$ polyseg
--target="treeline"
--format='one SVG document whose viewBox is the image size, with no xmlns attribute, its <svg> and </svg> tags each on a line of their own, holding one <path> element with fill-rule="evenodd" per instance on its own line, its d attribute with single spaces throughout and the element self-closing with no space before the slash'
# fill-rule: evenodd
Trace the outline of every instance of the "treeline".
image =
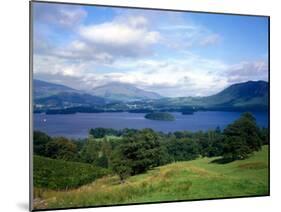
<svg viewBox="0 0 281 212">
<path fill-rule="evenodd" d="M 179 131 L 167 134 L 149 129 L 138 130 L 134 129 L 127 129 L 119 130 L 100 128 L 90 129 L 89 134 L 89 138 L 82 140 L 72 140 L 62 137 L 50 137 L 44 133 L 36 131 L 34 133 L 34 154 L 56 159 L 86 163 L 96 166 L 108 169 L 119 175 L 122 182 L 129 176 L 142 173 L 154 167 L 177 161 L 183 161 L 195 159 L 199 157 L 207 157 L 220 156 L 221 160 L 229 162 L 230 161 L 247 158 L 255 151 L 259 151 L 263 145 L 268 144 L 268 132 L 267 128 L 259 128 L 254 117 L 249 113 L 245 113 L 240 118 L 229 125 L 222 131 L 219 128 L 205 132 L 199 131 L 200 132 Z"/>
</svg>

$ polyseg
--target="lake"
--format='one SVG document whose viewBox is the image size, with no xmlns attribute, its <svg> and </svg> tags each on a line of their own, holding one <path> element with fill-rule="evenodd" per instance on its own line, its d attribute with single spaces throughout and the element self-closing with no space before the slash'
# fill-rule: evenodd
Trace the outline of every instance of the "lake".
<svg viewBox="0 0 281 212">
<path fill-rule="evenodd" d="M 126 112 L 106 113 L 85 113 L 49 115 L 43 114 L 34 114 L 34 129 L 42 131 L 52 136 L 64 136 L 70 138 L 83 138 L 87 137 L 89 129 L 98 127 L 118 129 L 129 128 L 141 129 L 146 128 L 151 128 L 157 131 L 167 132 L 171 132 L 183 130 L 194 131 L 214 129 L 218 126 L 222 129 L 224 128 L 238 118 L 242 114 L 239 112 L 204 111 L 200 111 L 190 115 L 184 115 L 176 112 L 172 113 L 175 117 L 176 121 L 158 121 L 146 119 L 144 117 L 145 113 L 130 113 Z M 268 126 L 268 114 L 264 112 L 253 113 L 259 126 L 266 127 Z"/>
</svg>

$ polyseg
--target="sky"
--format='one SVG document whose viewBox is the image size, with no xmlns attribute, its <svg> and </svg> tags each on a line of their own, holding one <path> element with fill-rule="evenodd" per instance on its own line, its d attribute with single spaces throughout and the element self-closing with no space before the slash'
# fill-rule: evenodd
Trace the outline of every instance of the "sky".
<svg viewBox="0 0 281 212">
<path fill-rule="evenodd" d="M 268 19 L 264 17 L 182 12 L 89 6 L 34 2 L 33 7 L 33 64 L 34 78 L 50 82 L 66 85 L 76 89 L 91 91 L 93 88 L 113 82 L 118 82 L 132 84 L 144 90 L 156 92 L 163 96 L 173 97 L 186 96 L 206 96 L 214 94 L 232 84 L 250 81 L 263 80 L 268 81 Z"/>
</svg>

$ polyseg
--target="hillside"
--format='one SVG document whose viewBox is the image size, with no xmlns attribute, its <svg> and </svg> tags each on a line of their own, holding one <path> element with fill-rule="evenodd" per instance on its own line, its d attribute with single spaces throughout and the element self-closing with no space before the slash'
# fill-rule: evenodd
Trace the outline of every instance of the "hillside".
<svg viewBox="0 0 281 212">
<path fill-rule="evenodd" d="M 54 95 L 61 93 L 81 93 L 81 91 L 62 85 L 48 82 L 43 81 L 35 79 L 33 81 L 33 89 L 34 93 L 33 94 L 35 99 L 40 98 L 42 98 Z"/>
<path fill-rule="evenodd" d="M 50 96 L 36 99 L 35 102 L 36 104 L 41 105 L 47 106 L 49 108 L 67 108 L 81 106 L 91 106 L 102 105 L 106 104 L 106 100 L 104 98 L 90 95 L 90 94 L 75 93 L 67 92 L 63 92 L 55 95 Z"/>
<path fill-rule="evenodd" d="M 114 82 L 115 83 L 110 83 L 105 85 L 94 88 L 91 93 L 94 95 L 114 100 L 123 101 L 135 101 L 147 99 L 157 99 L 161 98 L 161 96 L 155 92 L 151 92 L 140 89 L 130 84 Z"/>
<path fill-rule="evenodd" d="M 214 95 L 203 97 L 187 97 L 165 98 L 149 103 L 156 108 L 172 108 L 170 107 L 177 108 L 187 107 L 194 108 L 204 110 L 223 110 L 238 111 L 268 110 L 268 82 L 262 81 L 250 81 L 231 85 L 218 93 Z"/>
<path fill-rule="evenodd" d="M 159 167 L 142 174 L 130 177 L 124 184 L 120 184 L 117 176 L 107 176 L 97 180 L 92 183 L 73 190 L 65 191 L 54 191 L 50 190 L 42 192 L 41 198 L 37 197 L 35 203 L 35 208 L 47 208 L 77 207 L 101 205 L 112 204 L 118 204 L 142 202 L 149 202 L 198 199 L 232 197 L 256 195 L 268 195 L 268 147 L 264 146 L 262 151 L 257 152 L 248 159 L 233 162 L 226 164 L 217 164 L 212 162 L 215 158 L 202 158 L 191 161 L 174 163 Z"/>
<path fill-rule="evenodd" d="M 40 188 L 44 187 L 45 188 L 54 189 L 75 188 L 87 183 L 92 182 L 98 178 L 108 174 L 108 170 L 98 167 L 93 166 L 89 164 L 74 162 L 52 159 L 35 155 L 33 160 L 34 172 L 33 171 L 34 179 L 34 183 L 35 187 Z"/>
<path fill-rule="evenodd" d="M 83 91 L 78 90 L 62 85 L 43 81 L 35 79 L 33 81 L 34 98 L 34 102 L 35 110 L 53 109 L 57 109 L 77 107 L 89 107 L 105 105 L 108 101 L 104 98 L 88 94 Z"/>
<path fill-rule="evenodd" d="M 235 84 L 230 86 L 217 94 L 208 97 L 202 98 L 202 101 L 209 105 L 220 105 L 225 106 L 223 105 L 238 107 L 249 106 L 254 105 L 267 106 L 268 102 L 268 83 L 264 81 L 247 81 L 249 82 Z"/>
</svg>

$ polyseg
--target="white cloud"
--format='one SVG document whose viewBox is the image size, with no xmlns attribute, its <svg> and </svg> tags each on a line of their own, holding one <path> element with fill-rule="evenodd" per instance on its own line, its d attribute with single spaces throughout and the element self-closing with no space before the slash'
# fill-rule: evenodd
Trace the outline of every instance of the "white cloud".
<svg viewBox="0 0 281 212">
<path fill-rule="evenodd" d="M 83 9 L 82 8 L 77 6 L 75 7 L 67 5 L 61 5 L 59 4 L 55 6 L 46 4 L 42 4 L 38 3 L 36 5 L 35 3 L 34 16 L 35 16 L 34 20 L 49 25 L 51 24 L 57 26 L 65 28 L 71 28 L 76 26 L 87 16 L 87 12 Z"/>
<path fill-rule="evenodd" d="M 166 35 L 164 37 L 166 45 L 172 48 L 178 49 L 182 49 L 184 50 L 189 49 L 192 47 L 205 47 L 219 43 L 222 39 L 221 35 L 213 32 L 204 26 L 194 23 L 188 20 L 185 20 L 185 22 L 179 24 L 175 23 L 170 24 L 166 26 L 161 26 L 157 28 Z"/>
<path fill-rule="evenodd" d="M 94 61 L 88 61 L 73 63 L 68 63 L 68 60 L 42 56 L 35 58 L 35 75 L 43 77 L 51 81 L 60 79 L 65 82 L 70 86 L 78 89 L 89 90 L 95 87 L 112 82 L 130 83 L 146 90 L 154 91 L 164 96 L 205 96 L 215 94 L 228 86 L 235 83 L 251 80 L 267 80 L 267 63 L 264 61 L 251 61 L 235 64 L 226 64 L 222 61 L 203 58 L 188 53 L 185 57 L 162 60 L 158 59 L 128 59 L 124 58 L 102 67 L 111 71 L 107 72 L 98 70 L 97 65 Z"/>
<path fill-rule="evenodd" d="M 34 60 L 33 69 L 35 74 L 46 74 L 55 76 L 57 75 L 78 77 L 82 75 L 86 67 L 86 63 L 69 63 L 68 60 L 62 59 L 56 57 L 50 56 L 46 56 L 36 55 L 34 56 Z"/>
<path fill-rule="evenodd" d="M 235 83 L 243 81 L 252 80 L 263 80 L 268 81 L 268 62 L 265 60 L 258 60 L 256 61 L 247 61 L 241 62 L 237 64 L 231 65 L 225 72 L 226 77 L 227 77 L 229 82 L 231 83 Z"/>
<path fill-rule="evenodd" d="M 94 61 L 102 63 L 111 63 L 113 60 L 113 56 L 107 52 L 101 51 L 93 46 L 90 45 L 85 42 L 79 40 L 75 40 L 68 45 L 64 47 L 60 47 L 55 49 L 51 52 L 52 55 L 61 58 L 69 59 L 71 61 L 81 61 L 79 62 L 86 61 Z"/>
<path fill-rule="evenodd" d="M 216 44 L 223 40 L 220 34 L 211 31 L 206 28 L 187 21 L 182 21 L 178 15 L 175 19 L 169 19 L 163 16 L 155 21 L 152 16 L 137 14 L 121 14 L 107 22 L 84 25 L 83 20 L 87 14 L 84 10 L 78 7 L 69 8 L 64 6 L 58 7 L 42 8 L 34 14 L 38 16 L 35 20 L 40 20 L 48 27 L 63 27 L 62 33 L 70 36 L 58 45 L 49 38 L 57 35 L 45 31 L 35 34 L 35 43 L 34 70 L 35 76 L 43 80 L 60 83 L 79 89 L 90 90 L 94 87 L 114 81 L 134 84 L 141 88 L 157 92 L 164 96 L 204 96 L 216 93 L 231 84 L 251 80 L 267 80 L 268 67 L 266 61 L 247 61 L 235 64 L 227 64 L 223 61 L 205 58 L 191 53 L 194 47 L 203 48 L 207 46 Z"/>
<path fill-rule="evenodd" d="M 104 23 L 104 24 L 88 26 L 81 27 L 80 32 L 83 38 L 84 38 L 90 42 L 100 45 L 126 46 L 129 45 L 143 46 L 156 43 L 159 39 L 159 33 L 154 31 L 148 31 L 147 29 L 134 27 L 124 24 L 108 23 Z"/>
<path fill-rule="evenodd" d="M 217 44 L 221 39 L 220 35 L 216 34 L 211 34 L 205 37 L 201 40 L 200 45 L 205 46 L 210 45 Z"/>
<path fill-rule="evenodd" d="M 213 94 L 225 87 L 227 83 L 227 79 L 218 77 L 218 71 L 221 72 L 226 69 L 227 65 L 219 61 L 204 59 L 194 55 L 190 55 L 185 57 L 164 60 L 150 59 L 128 60 L 122 60 L 116 61 L 109 65 L 112 69 L 116 70 L 112 73 L 102 74 L 102 78 L 101 82 L 105 84 L 112 81 L 135 84 L 144 89 L 155 91 L 165 96 L 198 96 Z"/>
<path fill-rule="evenodd" d="M 79 30 L 79 35 L 81 36 L 82 42 L 86 43 L 97 51 L 106 53 L 115 57 L 125 56 L 126 57 L 133 57 L 150 54 L 152 50 L 153 45 L 158 43 L 160 41 L 161 37 L 160 33 L 156 31 L 149 29 L 148 21 L 145 17 L 139 16 L 134 17 L 127 17 L 127 19 L 122 22 L 120 17 L 108 22 L 93 25 L 81 26 Z"/>
<path fill-rule="evenodd" d="M 73 34 L 71 41 L 63 42 L 59 45 L 52 44 L 41 36 L 34 39 L 38 41 L 34 45 L 36 53 L 54 56 L 66 59 L 79 61 L 90 60 L 94 60 L 103 64 L 111 63 L 120 58 L 147 58 L 153 56 L 159 52 L 159 47 L 164 48 L 164 51 L 183 50 L 189 49 L 195 45 L 204 46 L 214 44 L 220 39 L 220 35 L 209 32 L 205 27 L 197 25 L 189 21 L 181 20 L 181 17 L 178 13 L 177 15 L 161 16 L 161 20 L 154 19 L 152 14 L 143 14 L 135 13 L 131 14 L 121 13 L 113 18 L 112 20 L 93 24 L 81 24 L 87 13 L 81 7 L 73 7 L 61 6 L 48 8 L 46 6 L 37 11 L 38 15 L 37 19 L 46 24 L 53 24 L 70 28 L 71 24 L 76 28 L 67 34 Z"/>
<path fill-rule="evenodd" d="M 75 39 L 65 43 L 64 42 L 60 45 L 51 45 L 46 37 L 38 36 L 35 37 L 35 53 L 45 55 L 77 61 L 94 60 L 103 64 L 111 63 L 115 60 L 126 57 L 129 58 L 152 56 L 154 51 L 153 46 L 161 41 L 161 36 L 159 32 L 154 30 L 151 30 L 149 26 L 149 22 L 145 17 L 139 16 L 119 16 L 111 21 L 98 24 L 84 25 L 78 26 L 76 32 Z"/>
<path fill-rule="evenodd" d="M 251 61 L 235 64 L 227 64 L 222 61 L 203 58 L 189 53 L 186 57 L 161 60 L 146 59 L 134 60 L 128 60 L 116 61 L 109 66 L 115 67 L 115 72 L 100 76 L 102 80 L 101 83 L 105 84 L 111 81 L 115 81 L 134 84 L 144 89 L 155 91 L 165 96 L 205 96 L 217 93 L 231 84 L 253 80 L 267 80 L 267 75 L 268 73 L 266 61 Z"/>
<path fill-rule="evenodd" d="M 71 10 L 66 8 L 62 8 L 59 10 L 59 14 L 60 14 L 57 20 L 57 22 L 61 25 L 65 26 L 70 27 L 76 24 L 78 23 L 76 22 L 80 22 L 81 19 L 85 18 L 85 17 L 87 14 L 84 10 L 80 9 L 79 8 L 74 10 L 72 8 Z"/>
</svg>

